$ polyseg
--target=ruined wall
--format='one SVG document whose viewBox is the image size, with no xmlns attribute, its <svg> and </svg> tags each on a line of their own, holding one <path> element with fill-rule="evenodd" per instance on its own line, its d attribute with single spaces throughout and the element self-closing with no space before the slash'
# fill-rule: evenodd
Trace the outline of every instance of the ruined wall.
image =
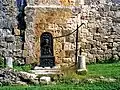
<svg viewBox="0 0 120 90">
<path fill-rule="evenodd" d="M 25 48 L 22 53 L 21 46 L 22 42 L 21 44 L 20 32 L 17 28 L 17 23 L 16 19 L 17 11 L 16 4 L 13 0 L 7 1 L 9 0 L 4 0 L 1 2 L 0 0 L 0 55 L 7 58 L 8 57 L 12 57 L 13 59 L 18 60 L 18 59 L 22 60 L 21 57 L 26 57 L 26 59 L 27 63 L 31 63 L 35 62 L 39 63 L 40 53 L 40 35 L 44 32 L 48 32 L 52 33 L 53 37 L 56 37 L 70 33 L 76 29 L 77 27 L 77 23 L 79 26 L 82 22 L 86 24 L 79 28 L 79 37 L 78 50 L 81 46 L 82 50 L 82 55 L 86 55 L 86 61 L 89 62 L 98 62 L 99 60 L 103 60 L 111 58 L 119 59 L 120 57 L 120 15 L 119 17 L 120 11 L 120 6 L 114 4 L 108 0 L 99 0 L 101 1 L 95 0 L 42 0 L 28 0 L 28 5 L 25 10 L 26 16 L 25 18 L 27 23 L 26 36 Z M 56 64 L 60 64 L 65 65 L 74 64 L 75 60 L 75 32 L 71 35 L 66 37 L 60 38 L 54 38 L 54 52 L 56 63 Z M 13 27 L 15 32 L 13 37 L 12 33 L 13 29 Z M 9 40 L 11 41 L 9 44 Z M 84 4 L 85 1 L 85 6 Z M 15 58 L 18 57 L 20 58 Z"/>
<path fill-rule="evenodd" d="M 22 44 L 20 36 L 20 30 L 16 29 L 18 28 L 17 23 L 18 23 L 16 19 L 16 17 L 18 13 L 18 12 L 15 0 L 3 0 L 1 1 L 0 2 L 0 56 L 2 56 L 3 60 L 7 62 L 6 63 L 10 61 L 11 59 L 14 63 L 14 61 L 18 61 L 19 63 L 23 64 L 25 63 L 21 57 L 24 57 L 22 53 L 23 53 L 21 49 L 22 47 L 22 45 L 20 44 Z"/>
<path fill-rule="evenodd" d="M 103 3 L 94 2 L 94 3 L 88 6 L 89 5 L 85 5 L 83 8 L 83 12 L 81 14 L 81 20 L 83 23 L 84 21 L 86 25 L 85 27 L 81 29 L 81 31 L 79 35 L 81 39 L 83 38 L 83 41 L 80 42 L 85 42 L 85 46 L 84 44 L 85 49 L 84 49 L 87 61 L 90 62 L 98 62 L 100 60 L 104 60 L 112 58 L 119 59 L 120 57 L 120 49 L 119 51 L 120 45 L 120 40 L 119 42 L 120 35 L 119 16 L 119 5 L 117 6 L 115 5 L 114 7 L 111 3 L 113 2 Z M 82 36 L 83 34 L 83 37 Z"/>
<path fill-rule="evenodd" d="M 13 59 L 14 42 L 15 39 L 13 35 L 12 36 L 13 31 L 13 27 L 14 23 L 13 22 L 15 18 L 14 19 L 14 14 L 13 10 L 14 12 L 14 6 L 13 8 L 14 4 L 13 0 L 7 1 L 9 0 L 3 0 L 1 1 L 0 2 L 0 56 L 4 57 L 3 58 L 4 61 L 5 59 L 8 60 L 11 58 Z"/>
<path fill-rule="evenodd" d="M 26 35 L 26 48 L 25 53 L 27 57 L 27 61 L 32 61 L 32 62 L 36 61 L 39 62 L 40 52 L 40 37 L 41 33 L 47 31 L 52 33 L 53 37 L 64 35 L 73 31 L 76 29 L 77 23 L 79 26 L 82 22 L 86 24 L 79 28 L 79 49 L 81 46 L 82 50 L 82 55 L 85 55 L 86 57 L 87 62 L 96 62 L 100 60 L 103 60 L 108 59 L 112 57 L 116 59 L 119 59 L 120 55 L 120 42 L 119 37 L 120 39 L 119 27 L 120 29 L 119 22 L 120 24 L 119 17 L 119 6 L 113 6 L 111 1 L 106 3 L 104 0 L 101 0 L 99 3 L 97 0 L 92 3 L 89 4 L 89 2 L 85 2 L 86 4 L 88 3 L 88 5 L 81 5 L 79 1 L 80 0 L 76 0 L 74 5 L 72 6 L 76 5 L 76 7 L 71 7 L 71 4 L 63 4 L 64 0 L 58 1 L 55 0 L 55 2 L 51 0 L 52 2 L 47 3 L 49 4 L 44 4 L 44 5 L 40 3 L 36 4 L 37 0 L 36 3 L 31 3 L 27 6 L 26 11 L 26 20 L 27 24 Z M 67 37 L 56 39 L 54 39 L 54 53 L 56 58 L 56 62 L 57 64 L 62 63 L 62 65 L 67 65 L 71 63 L 74 63 L 75 59 L 74 60 L 75 50 L 75 33 Z M 68 3 L 70 2 L 65 1 Z M 78 5 L 76 3 L 77 1 Z"/>
<path fill-rule="evenodd" d="M 29 20 L 27 24 L 30 25 L 30 22 L 32 25 L 32 27 L 27 29 L 30 29 L 26 31 L 27 36 L 26 45 L 27 46 L 29 47 L 29 52 L 31 53 L 28 53 L 30 57 L 31 55 L 33 59 L 37 59 L 37 61 L 39 61 L 40 55 L 40 37 L 43 32 L 48 32 L 52 33 L 53 37 L 55 37 L 61 36 L 61 35 L 69 33 L 70 32 L 66 32 L 63 30 L 67 29 L 66 30 L 69 28 L 66 28 L 67 23 L 67 19 L 69 19 L 72 15 L 71 10 L 69 9 L 63 8 L 65 9 L 61 8 L 34 8 L 36 9 L 32 8 L 28 8 L 30 12 L 32 9 L 34 14 L 34 15 L 32 18 L 31 16 L 32 20 L 31 22 Z M 59 63 L 63 61 L 61 60 L 65 57 L 64 52 L 63 46 L 64 42 L 64 38 L 57 38 L 57 39 L 55 38 L 54 41 L 54 53 L 56 61 L 56 63 Z M 31 36 L 31 29 L 33 34 Z M 26 18 L 27 20 L 31 18 Z M 32 45 L 31 46 L 31 47 L 28 46 Z"/>
<path fill-rule="evenodd" d="M 33 6 L 33 3 L 32 6 L 28 6 L 26 9 L 27 16 L 26 17 L 27 25 L 28 27 L 26 31 L 27 36 L 26 39 L 26 47 L 28 47 L 29 48 L 25 51 L 29 52 L 27 54 L 28 58 L 28 62 L 30 61 L 29 56 L 33 62 L 35 61 L 39 62 L 40 56 L 40 37 L 42 33 L 47 31 L 48 32 L 52 33 L 53 37 L 56 37 L 67 34 L 75 30 L 76 26 L 76 17 L 73 17 L 71 8 L 66 8 L 61 5 L 65 5 L 58 0 L 57 2 L 56 0 L 57 4 L 54 3 L 53 0 L 51 5 L 49 7 L 47 4 L 43 6 L 42 5 L 38 6 Z M 71 63 L 73 62 L 71 58 L 74 58 L 74 50 L 75 50 L 74 46 L 75 42 L 73 40 L 76 40 L 73 38 L 71 38 L 72 40 L 72 43 L 68 42 L 66 42 L 66 38 L 67 40 L 71 39 L 69 37 L 74 37 L 74 34 L 68 37 L 59 38 L 54 38 L 54 50 L 55 60 L 57 64 L 64 62 L 66 62 L 67 61 L 63 59 L 65 58 L 69 58 L 66 60 L 70 60 L 70 64 Z M 68 55 L 64 54 L 66 53 L 73 54 L 71 55 L 66 54 Z M 75 22 L 71 22 L 71 20 L 73 21 Z M 57 6 L 52 6 L 55 5 Z M 30 3 L 29 5 L 31 5 Z M 31 34 L 32 32 L 32 36 Z"/>
</svg>

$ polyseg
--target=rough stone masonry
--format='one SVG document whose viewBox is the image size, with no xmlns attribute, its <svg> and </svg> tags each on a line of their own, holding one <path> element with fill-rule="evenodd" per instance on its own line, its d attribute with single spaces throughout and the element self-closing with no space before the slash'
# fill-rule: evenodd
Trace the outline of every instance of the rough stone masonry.
<svg viewBox="0 0 120 90">
<path fill-rule="evenodd" d="M 14 60 L 13 59 L 14 42 L 15 40 L 13 33 L 14 27 L 13 29 L 14 15 L 13 10 L 14 12 L 13 2 L 12 0 L 10 1 L 6 0 L 2 0 L 1 2 L 0 0 L 0 56 L 3 57 L 4 61 L 5 59 L 8 66 L 9 65 L 11 67 L 12 67 L 12 63 L 7 62 L 10 61 Z"/>
<path fill-rule="evenodd" d="M 76 29 L 78 23 L 79 26 L 82 22 L 86 24 L 80 28 L 79 29 L 79 49 L 81 46 L 82 50 L 82 55 L 86 55 L 86 60 L 88 63 L 91 62 L 96 62 L 100 60 L 103 60 L 111 58 L 119 59 L 120 57 L 120 14 L 120 6 L 109 0 L 93 0 L 92 2 L 89 0 L 28 0 L 28 5 L 25 10 L 26 14 L 26 24 L 27 22 L 26 37 L 25 48 L 23 54 L 26 59 L 27 63 L 39 62 L 40 56 L 40 35 L 44 32 L 48 32 L 52 33 L 53 37 L 56 37 L 70 33 Z M 67 66 L 74 63 L 75 61 L 75 32 L 71 35 L 66 37 L 60 38 L 54 38 L 54 54 L 56 58 L 56 64 L 59 64 Z M 5 5 L 6 10 L 5 11 L 10 13 L 12 11 L 11 16 L 8 13 L 5 18 L 3 18 L 5 16 L 4 11 L 4 10 L 0 9 L 2 13 L 3 16 L 2 19 L 0 15 L 0 29 L 0 34 L 9 35 L 9 34 L 5 33 L 9 31 L 12 29 L 8 29 L 6 25 L 6 23 L 12 24 L 8 22 L 15 21 L 16 9 L 12 10 L 11 11 L 10 9 L 11 3 L 9 2 L 10 4 Z M 19 37 L 15 36 L 15 46 L 16 48 L 12 51 L 10 52 L 17 51 L 13 53 L 13 57 L 16 56 L 21 56 L 20 41 Z M 3 37 L 1 37 L 0 47 L 2 51 L 1 52 L 3 56 L 3 51 L 7 51 L 7 54 L 9 49 L 6 50 L 5 45 L 6 47 L 9 43 L 5 42 Z M 19 31 L 16 27 L 16 21 L 13 27 L 14 27 L 15 35 L 19 35 Z M 7 20 L 7 22 L 3 24 L 3 19 Z M 9 20 L 5 19 L 7 17 L 10 17 Z M 2 0 L 6 2 L 8 1 L 6 0 Z M 3 1 L 1 5 L 3 6 Z M 9 11 L 6 11 L 8 8 L 9 10 Z M 2 29 L 3 26 L 7 28 L 3 28 Z M 10 24 L 9 27 L 11 26 Z"/>
</svg>

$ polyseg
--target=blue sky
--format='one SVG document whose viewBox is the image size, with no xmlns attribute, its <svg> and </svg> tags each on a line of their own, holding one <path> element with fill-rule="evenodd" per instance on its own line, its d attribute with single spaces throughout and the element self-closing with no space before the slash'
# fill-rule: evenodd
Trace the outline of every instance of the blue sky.
<svg viewBox="0 0 120 90">
<path fill-rule="evenodd" d="M 120 3 L 120 0 L 111 0 L 115 3 Z"/>
</svg>

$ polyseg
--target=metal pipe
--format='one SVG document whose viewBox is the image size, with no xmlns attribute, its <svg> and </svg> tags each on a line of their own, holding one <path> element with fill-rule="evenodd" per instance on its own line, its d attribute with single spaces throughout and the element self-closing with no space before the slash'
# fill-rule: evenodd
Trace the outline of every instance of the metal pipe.
<svg viewBox="0 0 120 90">
<path fill-rule="evenodd" d="M 75 59 L 75 65 L 77 68 L 77 62 L 78 50 L 78 31 L 79 27 L 77 23 L 76 37 L 76 46 Z"/>
</svg>

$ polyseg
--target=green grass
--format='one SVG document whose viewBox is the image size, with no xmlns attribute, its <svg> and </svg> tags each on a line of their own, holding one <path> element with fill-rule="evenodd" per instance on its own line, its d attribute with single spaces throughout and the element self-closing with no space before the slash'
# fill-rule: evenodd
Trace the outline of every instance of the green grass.
<svg viewBox="0 0 120 90">
<path fill-rule="evenodd" d="M 86 83 L 85 85 L 85 83 L 78 85 L 70 85 L 66 84 L 60 85 L 52 85 L 38 86 L 15 86 L 7 87 L 5 86 L 0 88 L 0 90 L 120 90 L 120 83 L 108 83 L 101 82 L 97 83 Z"/>
<path fill-rule="evenodd" d="M 75 72 L 69 69 L 65 70 L 66 72 L 65 77 L 63 77 L 68 79 L 65 80 L 68 80 L 68 83 L 59 83 L 55 85 L 47 85 L 31 86 L 5 86 L 0 88 L 0 90 L 120 90 L 120 63 L 115 63 L 111 64 L 97 64 L 87 65 L 88 73 L 86 76 L 80 76 L 74 73 Z M 109 77 L 118 79 L 115 81 L 117 82 L 110 82 L 102 81 L 94 82 L 92 83 L 83 81 L 77 84 L 72 83 L 70 82 L 69 84 L 69 80 L 72 78 L 83 78 L 81 79 L 88 78 L 94 78 L 99 77 L 102 76 L 109 78 Z M 68 77 L 67 76 L 68 74 Z"/>
<path fill-rule="evenodd" d="M 89 65 L 87 66 L 88 70 L 88 75 L 91 76 L 100 76 L 113 77 L 120 78 L 120 63 L 114 63 L 112 64 L 97 64 Z"/>
<path fill-rule="evenodd" d="M 31 65 L 25 65 L 23 66 L 14 66 L 14 69 L 18 71 L 24 71 L 29 72 L 30 69 L 31 71 Z"/>
</svg>

